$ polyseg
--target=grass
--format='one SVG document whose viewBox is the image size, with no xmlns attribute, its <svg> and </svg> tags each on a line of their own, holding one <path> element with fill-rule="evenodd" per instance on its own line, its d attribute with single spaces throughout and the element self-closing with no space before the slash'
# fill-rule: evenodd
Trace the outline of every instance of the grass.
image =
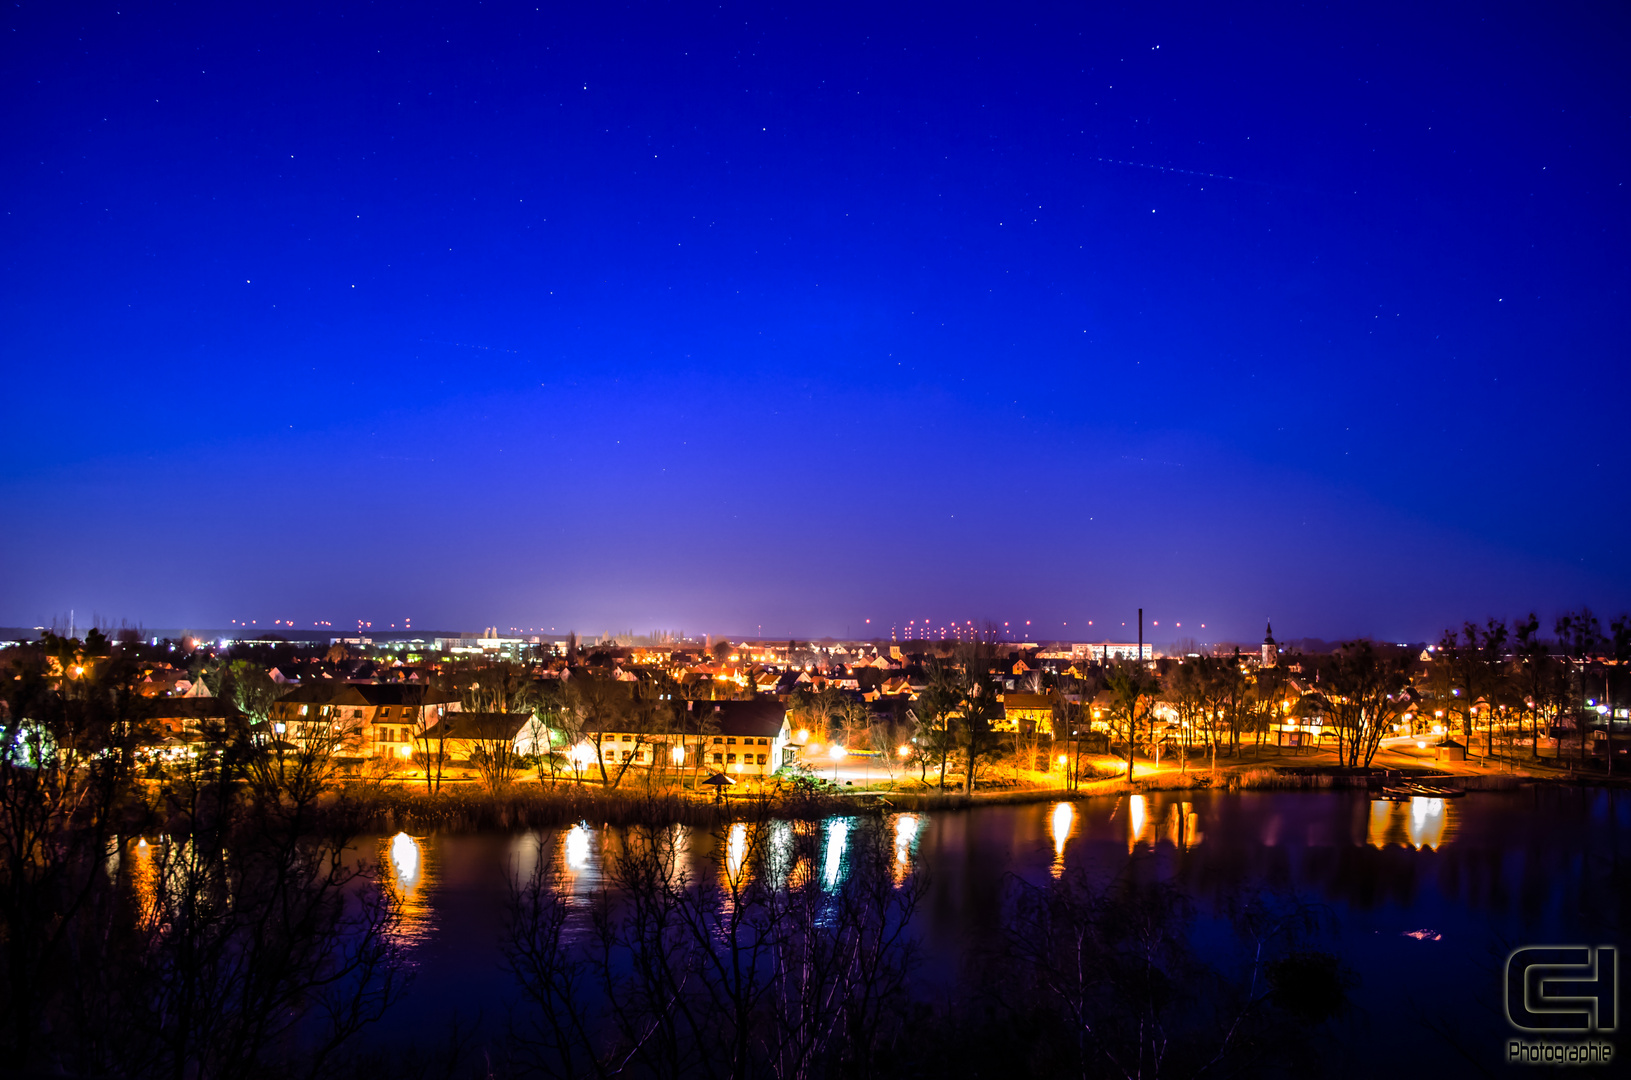
<svg viewBox="0 0 1631 1080">
<path fill-rule="evenodd" d="M 1183 790 L 1321 790 L 1365 784 L 1366 778 L 1334 775 L 1329 768 L 1239 764 L 1212 771 L 1202 766 L 1181 772 L 1165 770 L 1125 781 L 1122 764 L 1083 761 L 1082 787 L 1073 793 L 1056 786 L 979 785 L 972 798 L 956 790 L 836 789 L 825 783 L 796 783 L 779 791 L 735 793 L 718 802 L 707 793 L 675 788 L 628 787 L 608 790 L 598 785 L 518 783 L 495 795 L 472 783 L 452 783 L 434 795 L 415 784 L 348 783 L 333 806 L 368 831 L 510 831 L 562 827 L 582 821 L 612 825 L 683 824 L 707 829 L 736 821 L 776 817 L 807 820 L 884 809 L 918 812 L 1046 802 L 1072 797 Z M 1521 780 L 1516 775 L 1456 776 L 1468 790 L 1513 790 Z"/>
<path fill-rule="evenodd" d="M 816 819 L 836 813 L 854 813 L 856 801 L 816 791 L 731 795 L 720 801 L 672 790 L 609 789 L 588 784 L 551 786 L 517 785 L 495 795 L 469 785 L 450 786 L 435 794 L 398 786 L 349 785 L 336 802 L 362 827 L 378 831 L 507 831 L 560 827 L 583 821 L 609 825 L 680 824 L 702 827 L 761 817 Z"/>
</svg>

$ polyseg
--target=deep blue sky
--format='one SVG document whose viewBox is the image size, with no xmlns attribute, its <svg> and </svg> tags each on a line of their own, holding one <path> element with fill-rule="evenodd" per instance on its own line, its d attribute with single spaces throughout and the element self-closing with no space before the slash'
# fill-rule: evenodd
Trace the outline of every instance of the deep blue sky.
<svg viewBox="0 0 1631 1080">
<path fill-rule="evenodd" d="M 857 634 L 914 618 L 1032 621 L 1034 636 L 1102 636 L 1144 605 L 1154 636 L 1253 637 L 1270 614 L 1280 635 L 1425 637 L 1466 616 L 1631 606 L 1626 447 L 1631 16 L 1620 5 L 1459 5 L 1027 7 L 744 5 L 24 3 L 3 12 L 4 141 L 0 141 L 0 623 L 35 624 L 72 609 L 159 626 L 227 625 L 230 619 L 522 626 Z"/>
</svg>

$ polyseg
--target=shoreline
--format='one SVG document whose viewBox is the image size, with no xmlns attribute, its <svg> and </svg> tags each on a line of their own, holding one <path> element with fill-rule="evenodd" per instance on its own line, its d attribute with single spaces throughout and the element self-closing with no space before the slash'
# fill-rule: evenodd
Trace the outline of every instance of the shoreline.
<svg viewBox="0 0 1631 1080">
<path fill-rule="evenodd" d="M 350 784 L 337 793 L 331 807 L 369 831 L 517 831 L 564 826 L 585 821 L 616 825 L 686 825 L 706 827 L 745 819 L 786 818 L 813 820 L 841 814 L 944 811 L 1082 800 L 1096 797 L 1168 792 L 1349 791 L 1372 788 L 1387 780 L 1422 780 L 1468 792 L 1512 793 L 1527 785 L 1566 786 L 1627 786 L 1623 778 L 1543 776 L 1514 772 L 1453 772 L 1424 768 L 1353 773 L 1333 766 L 1274 767 L 1245 763 L 1210 774 L 1204 771 L 1137 777 L 1130 783 L 1121 777 L 1084 781 L 1078 788 L 1036 787 L 980 792 L 874 790 L 742 793 L 715 800 L 684 789 L 607 789 L 585 785 L 520 785 L 495 795 L 466 783 L 449 784 L 436 794 L 395 785 L 385 787 Z"/>
</svg>

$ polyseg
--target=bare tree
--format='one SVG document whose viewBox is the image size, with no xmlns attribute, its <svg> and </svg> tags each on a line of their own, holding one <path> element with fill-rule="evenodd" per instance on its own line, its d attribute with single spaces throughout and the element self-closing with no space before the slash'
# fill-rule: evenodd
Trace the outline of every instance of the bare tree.
<svg viewBox="0 0 1631 1080">
<path fill-rule="evenodd" d="M 715 861 L 694 875 L 681 866 L 677 829 L 656 825 L 632 829 L 606 865 L 611 891 L 595 903 L 590 940 L 575 947 L 564 932 L 570 901 L 557 886 L 550 861 L 540 856 L 537 871 L 516 885 L 505 953 L 529 1007 L 517 1039 L 526 1064 L 549 1077 L 602 1077 L 630 1071 L 656 1077 L 807 1077 L 825 1074 L 870 1076 L 878 1050 L 903 1029 L 906 977 L 912 957 L 907 930 L 923 891 L 913 874 L 899 880 L 891 836 L 881 827 L 828 826 L 845 831 L 826 840 L 846 845 L 846 871 L 840 880 L 808 869 L 824 862 L 819 839 L 770 823 L 739 823 L 715 838 Z"/>
<path fill-rule="evenodd" d="M 1351 768 L 1370 766 L 1381 740 L 1399 717 L 1410 708 L 1410 699 L 1404 692 L 1408 683 L 1408 662 L 1403 650 L 1364 640 L 1345 642 L 1324 671 L 1328 675 L 1326 696 L 1328 714 L 1339 735 L 1339 762 Z"/>
<path fill-rule="evenodd" d="M 1148 726 L 1153 715 L 1153 709 L 1160 687 L 1143 662 L 1138 660 L 1113 661 L 1107 668 L 1106 684 L 1111 696 L 1109 721 L 1112 733 L 1125 741 L 1127 757 L 1127 781 L 1134 778 L 1134 756 L 1140 731 Z"/>
<path fill-rule="evenodd" d="M 4 1008 L 0 1040 L 9 1067 L 39 1074 L 149 1077 L 314 1076 L 322 1073 L 337 1051 L 387 1007 L 401 985 L 394 954 L 384 938 L 395 910 L 344 856 L 354 839 L 324 782 L 332 771 L 332 732 L 308 731 L 300 743 L 264 746 L 242 725 L 206 724 L 201 752 L 172 764 L 151 794 L 160 816 L 145 820 L 119 740 L 136 729 L 127 713 L 133 679 L 113 686 L 96 673 L 83 685 L 55 689 L 28 676 L 9 687 L 7 745 L 25 750 L 0 756 L 0 920 L 7 930 L 0 956 Z M 126 834 L 161 823 L 163 836 L 153 844 Z"/>
<path fill-rule="evenodd" d="M 570 685 L 573 705 L 577 712 L 584 740 L 592 744 L 602 786 L 615 789 L 648 742 L 647 733 L 636 716 L 635 701 L 629 685 L 604 675 L 586 671 L 575 675 Z M 631 738 L 629 746 L 615 745 L 624 751 L 623 757 L 608 757 L 607 735 L 629 734 Z"/>
<path fill-rule="evenodd" d="M 1568 708 L 1573 715 L 1579 734 L 1579 760 L 1583 767 L 1587 759 L 1590 724 L 1583 702 L 1584 667 L 1589 657 L 1604 647 L 1604 642 L 1599 618 L 1588 608 L 1582 607 L 1579 611 L 1567 612 L 1557 618 L 1554 629 L 1558 641 L 1570 661 Z"/>
</svg>

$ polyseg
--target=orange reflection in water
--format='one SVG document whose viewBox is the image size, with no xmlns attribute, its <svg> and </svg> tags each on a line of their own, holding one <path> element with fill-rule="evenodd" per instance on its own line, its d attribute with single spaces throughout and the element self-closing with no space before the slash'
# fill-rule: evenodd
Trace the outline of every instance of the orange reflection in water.
<svg viewBox="0 0 1631 1080">
<path fill-rule="evenodd" d="M 381 884 L 387 895 L 397 906 L 397 918 L 390 935 L 398 945 L 411 945 L 422 941 L 428 934 L 433 919 L 429 899 L 429 869 L 420 841 L 404 832 L 400 832 L 394 836 L 381 841 Z"/>
<path fill-rule="evenodd" d="M 1370 804 L 1370 812 L 1367 836 L 1367 842 L 1372 846 L 1379 848 L 1386 846 L 1391 816 L 1397 804 L 1381 799 L 1373 799 Z"/>
<path fill-rule="evenodd" d="M 157 912 L 157 869 L 155 865 L 153 848 L 143 837 L 131 849 L 131 859 L 129 867 L 129 878 L 136 907 L 136 917 L 139 923 L 145 924 L 154 918 Z"/>
<path fill-rule="evenodd" d="M 748 852 L 748 831 L 746 823 L 738 822 L 731 825 L 728 835 L 724 870 L 728 885 L 739 885 L 743 883 L 743 872 Z"/>
<path fill-rule="evenodd" d="M 1408 802 L 1377 800 L 1371 802 L 1367 842 L 1379 849 L 1397 843 L 1415 848 L 1436 850 L 1443 844 L 1450 825 L 1451 808 L 1445 799 L 1426 796 L 1412 796 Z"/>
<path fill-rule="evenodd" d="M 1198 815 L 1194 810 L 1194 803 L 1187 801 L 1173 803 L 1169 811 L 1167 824 L 1168 838 L 1173 845 L 1181 850 L 1186 850 L 1202 839 Z"/>
<path fill-rule="evenodd" d="M 1145 796 L 1136 794 L 1129 797 L 1129 827 L 1128 850 L 1131 854 L 1141 838 L 1146 824 L 1147 812 Z"/>
<path fill-rule="evenodd" d="M 900 814 L 895 821 L 895 861 L 893 871 L 893 878 L 896 885 L 902 885 L 910 871 L 911 855 L 919 827 L 919 822 L 916 816 L 911 814 Z"/>
<path fill-rule="evenodd" d="M 588 868 L 590 856 L 590 838 L 588 830 L 581 824 L 574 824 L 563 838 L 563 854 L 568 871 L 580 871 Z"/>
<path fill-rule="evenodd" d="M 1446 802 L 1443 798 L 1415 796 L 1410 799 L 1408 833 L 1411 844 L 1419 850 L 1424 847 L 1436 849 L 1441 845 L 1446 827 Z"/>
<path fill-rule="evenodd" d="M 1051 832 L 1055 847 L 1055 856 L 1051 869 L 1052 875 L 1056 878 L 1061 877 L 1064 867 L 1064 850 L 1073 829 L 1076 813 L 1074 806 L 1069 802 L 1060 802 L 1055 806 L 1050 819 Z"/>
</svg>

